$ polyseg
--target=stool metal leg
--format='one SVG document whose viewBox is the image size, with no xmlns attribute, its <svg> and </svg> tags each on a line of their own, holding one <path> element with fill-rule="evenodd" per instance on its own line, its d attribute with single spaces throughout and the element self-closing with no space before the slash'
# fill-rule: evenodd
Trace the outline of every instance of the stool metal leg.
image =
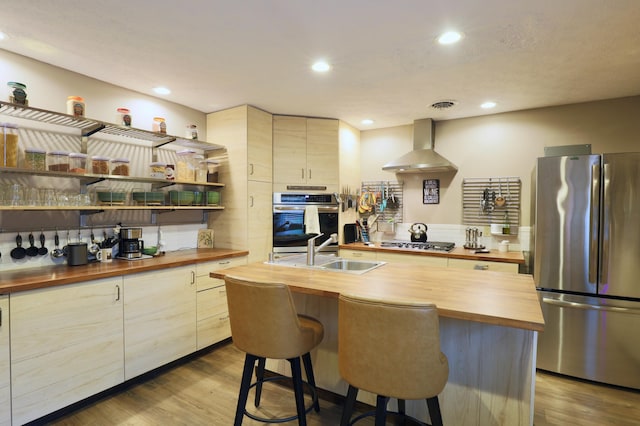
<svg viewBox="0 0 640 426">
<path fill-rule="evenodd" d="M 349 426 L 355 403 L 358 392 L 358 388 L 351 385 L 349 385 L 348 391 L 343 410 L 340 426 Z"/>
<path fill-rule="evenodd" d="M 432 426 L 443 426 L 443 424 L 439 404 L 438 397 L 436 396 L 426 400 L 431 421 Z"/>
<path fill-rule="evenodd" d="M 375 426 L 385 426 L 386 420 L 387 405 L 389 398 L 384 396 L 378 395 L 377 398 L 376 407 L 375 422 Z"/>
<path fill-rule="evenodd" d="M 302 357 L 304 364 L 305 369 L 307 378 L 307 381 L 312 388 L 317 389 L 315 381 L 310 353 L 305 353 Z M 320 412 L 320 408 L 318 398 L 316 398 L 314 402 L 314 408 L 316 412 Z"/>
<path fill-rule="evenodd" d="M 406 404 L 405 400 L 401 399 L 397 399 L 398 408 L 398 412 L 402 418 L 401 419 L 401 423 L 399 424 L 405 425 L 407 424 L 406 411 Z"/>
<path fill-rule="evenodd" d="M 253 370 L 257 357 L 247 353 L 245 357 L 245 361 L 243 371 L 235 418 L 234 422 L 234 426 L 241 426 L 243 419 L 246 404 L 253 374 Z"/>
<path fill-rule="evenodd" d="M 264 379 L 264 374 L 266 359 L 263 357 L 258 357 L 258 365 L 256 371 L 256 383 L 257 381 L 255 392 L 255 406 L 258 407 L 260 403 L 262 387 Z"/>
<path fill-rule="evenodd" d="M 300 357 L 292 358 L 288 360 L 290 362 L 291 366 L 295 398 L 298 417 L 298 422 L 299 426 L 306 426 L 306 415 L 304 402 L 304 398 L 302 376 L 301 368 Z"/>
</svg>

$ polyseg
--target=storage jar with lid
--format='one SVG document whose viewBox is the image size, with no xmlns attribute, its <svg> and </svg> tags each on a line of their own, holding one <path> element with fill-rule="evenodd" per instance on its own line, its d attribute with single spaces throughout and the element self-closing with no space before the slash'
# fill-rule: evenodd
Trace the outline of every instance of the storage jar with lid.
<svg viewBox="0 0 640 426">
<path fill-rule="evenodd" d="M 91 156 L 92 164 L 92 174 L 102 174 L 104 175 L 109 174 L 109 158 L 100 156 Z"/>
<path fill-rule="evenodd" d="M 207 166 L 203 155 L 194 155 L 195 173 L 195 182 L 206 182 L 207 176 Z"/>
<path fill-rule="evenodd" d="M 132 119 L 130 110 L 129 109 L 124 107 L 119 107 L 121 108 L 117 108 L 117 123 L 122 126 L 131 127 L 132 123 Z"/>
<path fill-rule="evenodd" d="M 84 98 L 77 96 L 68 96 L 67 101 L 67 114 L 72 115 L 75 117 L 85 117 L 85 105 Z"/>
<path fill-rule="evenodd" d="M 21 105 L 28 106 L 28 102 L 26 90 L 26 85 L 18 82 L 9 82 L 7 83 L 9 94 L 8 99 L 10 103 L 18 104 Z"/>
<path fill-rule="evenodd" d="M 87 170 L 86 169 L 87 155 L 82 153 L 69 153 L 69 171 L 73 173 L 80 173 L 84 174 Z"/>
<path fill-rule="evenodd" d="M 166 134 L 166 123 L 165 118 L 161 117 L 154 117 L 152 130 L 155 132 Z"/>
<path fill-rule="evenodd" d="M 25 148 L 25 168 L 30 170 L 39 171 L 46 171 L 46 151 L 42 149 L 36 148 Z"/>
<path fill-rule="evenodd" d="M 17 133 L 18 126 L 11 123 L 0 123 L 2 129 L 2 133 L 0 143 L 0 166 L 7 167 L 17 167 L 18 163 L 18 131 Z"/>
<path fill-rule="evenodd" d="M 161 162 L 153 162 L 151 163 L 150 164 L 150 177 L 154 178 L 163 179 L 165 178 L 165 172 L 166 164 Z"/>
<path fill-rule="evenodd" d="M 70 168 L 69 159 L 69 153 L 64 151 L 52 151 L 47 154 L 47 162 L 49 171 L 63 172 L 68 172 Z"/>
<path fill-rule="evenodd" d="M 197 140 L 198 139 L 198 135 L 197 126 L 194 124 L 190 124 L 186 126 L 185 135 L 187 139 Z"/>
<path fill-rule="evenodd" d="M 219 178 L 218 175 L 219 162 L 216 160 L 210 159 L 205 160 L 205 161 L 207 168 L 207 182 L 210 182 L 217 183 Z"/>
<path fill-rule="evenodd" d="M 111 174 L 114 175 L 125 176 L 129 176 L 130 170 L 129 163 L 131 162 L 127 159 L 123 158 L 116 158 L 111 161 L 112 165 L 112 169 Z"/>
<path fill-rule="evenodd" d="M 185 150 L 177 151 L 176 179 L 182 181 L 195 181 L 195 171 L 196 167 L 195 158 L 195 151 L 187 149 Z"/>
</svg>

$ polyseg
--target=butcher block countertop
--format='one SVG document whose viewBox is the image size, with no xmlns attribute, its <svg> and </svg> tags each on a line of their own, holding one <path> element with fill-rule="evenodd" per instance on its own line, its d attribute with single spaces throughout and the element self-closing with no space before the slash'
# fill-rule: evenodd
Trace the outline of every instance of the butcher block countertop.
<svg viewBox="0 0 640 426">
<path fill-rule="evenodd" d="M 525 260 L 522 252 L 517 251 L 502 253 L 497 250 L 492 250 L 488 253 L 475 253 L 475 250 L 469 250 L 462 247 L 455 247 L 451 252 L 434 251 L 430 251 L 406 248 L 399 248 L 381 247 L 379 243 L 370 243 L 367 245 L 363 243 L 340 244 L 339 249 L 384 252 L 388 252 L 404 254 L 452 258 L 472 260 L 524 264 Z"/>
<path fill-rule="evenodd" d="M 327 271 L 314 268 L 301 268 L 264 263 L 254 263 L 212 272 L 210 277 L 221 278 L 227 275 L 254 281 L 283 282 L 294 292 L 337 298 L 340 293 L 356 294 L 382 298 L 406 299 L 436 303 L 440 316 L 489 324 L 538 331 L 543 331 L 544 321 L 532 276 L 500 272 L 468 270 L 430 266 L 387 263 L 363 274 Z"/>
<path fill-rule="evenodd" d="M 218 260 L 226 258 L 239 257 L 249 255 L 247 250 L 215 249 L 193 249 L 168 252 L 164 255 L 142 260 L 131 261 L 116 259 L 109 263 L 98 262 L 79 266 L 69 266 L 65 264 L 0 272 L 0 295 L 14 292 L 74 283 L 98 279 L 156 270 Z"/>
</svg>

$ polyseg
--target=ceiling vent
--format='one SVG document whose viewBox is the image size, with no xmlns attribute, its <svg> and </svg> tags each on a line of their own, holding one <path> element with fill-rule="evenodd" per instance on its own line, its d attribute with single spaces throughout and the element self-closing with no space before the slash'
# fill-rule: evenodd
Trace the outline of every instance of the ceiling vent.
<svg viewBox="0 0 640 426">
<path fill-rule="evenodd" d="M 442 110 L 450 108 L 454 106 L 455 106 L 456 102 L 451 100 L 442 100 L 444 101 L 439 101 L 432 104 L 431 103 L 431 108 L 437 109 L 438 110 Z"/>
</svg>

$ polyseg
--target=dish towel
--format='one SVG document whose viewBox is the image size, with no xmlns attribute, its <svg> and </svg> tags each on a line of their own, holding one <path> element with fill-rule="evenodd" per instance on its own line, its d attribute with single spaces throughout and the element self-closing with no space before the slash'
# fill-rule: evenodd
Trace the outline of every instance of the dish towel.
<svg viewBox="0 0 640 426">
<path fill-rule="evenodd" d="M 318 210 L 317 206 L 306 206 L 305 209 L 304 219 L 305 227 L 305 234 L 320 234 L 320 227 Z"/>
</svg>

